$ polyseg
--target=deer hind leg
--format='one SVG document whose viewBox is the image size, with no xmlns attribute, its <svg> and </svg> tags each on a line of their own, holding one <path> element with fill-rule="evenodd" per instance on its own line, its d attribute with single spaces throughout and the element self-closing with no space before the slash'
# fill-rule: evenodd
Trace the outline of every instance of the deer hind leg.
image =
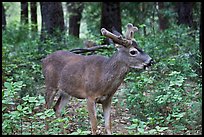
<svg viewBox="0 0 204 137">
<path fill-rule="evenodd" d="M 57 101 L 54 107 L 54 111 L 55 111 L 57 117 L 60 117 L 61 112 L 64 107 L 65 107 L 69 100 L 69 97 L 71 97 L 63 93 L 60 93 L 60 96 Z"/>
<path fill-rule="evenodd" d="M 106 102 L 102 103 L 103 112 L 104 114 L 105 123 L 105 127 L 107 134 L 109 134 L 110 136 L 111 132 L 111 99 L 107 100 L 109 101 L 104 101 Z"/>
<path fill-rule="evenodd" d="M 61 112 L 64 107 L 65 107 L 69 100 L 69 96 L 63 93 L 60 93 L 60 96 L 57 101 L 53 109 L 54 109 L 55 113 L 57 117 L 61 117 Z M 61 133 L 64 134 L 66 133 L 66 129 L 64 127 L 64 123 L 60 123 L 60 128 L 62 129 Z"/>
<path fill-rule="evenodd" d="M 96 104 L 94 99 L 88 98 L 87 101 L 87 105 L 89 117 L 90 118 L 91 130 L 93 135 L 96 135 L 97 125 L 96 109 Z"/>
<path fill-rule="evenodd" d="M 53 88 L 48 88 L 50 87 L 46 88 L 45 99 L 46 102 L 45 107 L 48 109 L 50 109 L 53 101 L 56 93 L 57 91 L 57 89 Z"/>
<path fill-rule="evenodd" d="M 50 88 L 46 87 L 45 100 L 46 102 L 45 107 L 46 109 L 50 109 L 53 101 L 54 99 L 54 97 L 57 91 L 55 88 Z M 50 122 L 49 118 L 46 118 L 45 121 L 45 130 L 48 131 L 49 129 L 49 120 Z"/>
</svg>

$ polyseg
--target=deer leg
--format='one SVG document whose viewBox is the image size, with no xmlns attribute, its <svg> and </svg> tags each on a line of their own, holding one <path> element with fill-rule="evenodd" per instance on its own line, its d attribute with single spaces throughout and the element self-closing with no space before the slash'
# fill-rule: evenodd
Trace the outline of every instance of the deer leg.
<svg viewBox="0 0 204 137">
<path fill-rule="evenodd" d="M 45 106 L 46 109 L 50 109 L 51 106 L 54 99 L 54 97 L 56 93 L 57 90 L 54 88 L 50 88 L 46 87 L 45 100 L 46 101 Z M 48 130 L 49 128 L 49 119 L 47 118 L 45 118 L 45 130 Z"/>
<path fill-rule="evenodd" d="M 46 88 L 46 94 L 45 92 L 46 96 L 45 94 L 45 100 L 46 102 L 45 106 L 48 110 L 50 108 L 54 99 L 54 97 L 56 93 L 57 90 L 53 88 Z"/>
<path fill-rule="evenodd" d="M 96 109 L 96 107 L 95 100 L 90 98 L 88 98 L 87 101 L 87 105 L 89 117 L 90 118 L 91 130 L 93 135 L 96 135 L 97 125 Z"/>
<path fill-rule="evenodd" d="M 60 114 L 63 108 L 65 107 L 69 100 L 69 96 L 62 93 L 61 92 L 60 96 L 57 101 L 54 107 L 54 111 L 55 111 L 57 117 L 60 117 Z"/>
<path fill-rule="evenodd" d="M 110 136 L 111 132 L 111 99 L 107 100 L 109 101 L 104 101 L 106 102 L 102 103 L 103 112 L 104 114 L 105 123 L 105 127 L 107 134 L 109 134 Z"/>
<path fill-rule="evenodd" d="M 55 113 L 57 117 L 61 117 L 61 112 L 62 110 L 66 105 L 69 100 L 69 96 L 62 93 L 61 92 L 60 96 L 57 101 L 53 109 L 54 109 Z M 62 133 L 62 134 L 66 133 L 66 129 L 64 127 L 64 123 L 61 123 L 60 126 L 62 130 L 63 128 Z"/>
</svg>

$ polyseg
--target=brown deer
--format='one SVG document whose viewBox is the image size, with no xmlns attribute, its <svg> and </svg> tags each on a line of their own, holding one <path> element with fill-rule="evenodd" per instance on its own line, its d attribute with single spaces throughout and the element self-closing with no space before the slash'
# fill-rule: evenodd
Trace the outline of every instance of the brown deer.
<svg viewBox="0 0 204 137">
<path fill-rule="evenodd" d="M 111 101 L 114 94 L 122 82 L 126 74 L 129 72 L 130 68 L 135 68 L 142 69 L 151 66 L 152 62 L 152 58 L 148 55 L 143 52 L 138 46 L 136 42 L 133 38 L 133 24 L 131 27 L 130 23 L 127 27 L 127 34 L 128 38 L 123 38 L 122 35 L 118 36 L 108 31 L 104 28 L 101 29 L 101 34 L 105 36 L 112 39 L 116 43 L 121 45 L 111 58 L 106 57 L 97 55 L 92 55 L 88 56 L 72 53 L 68 51 L 57 51 L 49 55 L 43 59 L 43 73 L 45 77 L 46 91 L 45 95 L 46 105 L 47 108 L 50 108 L 53 101 L 55 95 L 58 90 L 60 91 L 60 96 L 55 105 L 54 108 L 57 116 L 59 116 L 62 109 L 67 103 L 69 101 L 69 97 L 73 96 L 80 99 L 86 99 L 87 103 L 87 107 L 90 120 L 92 134 L 96 134 L 97 126 L 96 107 L 96 103 L 102 104 L 104 115 L 105 123 L 105 127 L 107 134 L 111 134 Z M 132 31 L 128 35 L 129 31 Z"/>
</svg>

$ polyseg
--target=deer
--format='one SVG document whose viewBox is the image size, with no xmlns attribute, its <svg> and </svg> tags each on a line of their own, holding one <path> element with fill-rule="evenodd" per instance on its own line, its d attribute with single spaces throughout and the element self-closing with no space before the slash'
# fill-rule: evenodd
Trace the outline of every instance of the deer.
<svg viewBox="0 0 204 137">
<path fill-rule="evenodd" d="M 60 116 L 62 109 L 66 106 L 69 101 L 70 95 L 79 99 L 86 99 L 88 114 L 89 119 L 91 127 L 91 132 L 94 136 L 97 132 L 97 119 L 96 104 L 102 104 L 103 113 L 105 122 L 105 129 L 107 134 L 112 134 L 111 125 L 111 106 L 112 98 L 116 91 L 123 81 L 126 75 L 130 70 L 131 68 L 136 69 L 146 69 L 150 67 L 153 63 L 153 59 L 141 49 L 138 46 L 133 34 L 137 29 L 130 23 L 128 23 L 127 27 L 126 38 L 121 35 L 116 35 L 109 31 L 104 28 L 101 29 L 101 33 L 106 37 L 112 39 L 116 43 L 121 45 L 117 47 L 117 51 L 110 57 L 103 56 L 99 55 L 82 55 L 74 53 L 68 51 L 60 50 L 50 54 L 42 60 L 42 68 L 45 79 L 46 90 L 45 93 L 45 107 L 49 109 L 57 92 L 61 93 L 59 97 L 53 108 L 55 110 L 56 116 Z"/>
</svg>

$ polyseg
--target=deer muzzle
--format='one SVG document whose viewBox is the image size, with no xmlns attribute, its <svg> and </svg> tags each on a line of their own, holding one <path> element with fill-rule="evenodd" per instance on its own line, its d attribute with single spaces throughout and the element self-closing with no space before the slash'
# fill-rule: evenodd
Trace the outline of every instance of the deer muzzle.
<svg viewBox="0 0 204 137">
<path fill-rule="evenodd" d="M 151 59 L 147 62 L 149 63 L 143 63 L 144 69 L 147 70 L 148 70 L 150 66 L 152 66 L 155 62 L 154 63 L 153 59 Z"/>
</svg>

